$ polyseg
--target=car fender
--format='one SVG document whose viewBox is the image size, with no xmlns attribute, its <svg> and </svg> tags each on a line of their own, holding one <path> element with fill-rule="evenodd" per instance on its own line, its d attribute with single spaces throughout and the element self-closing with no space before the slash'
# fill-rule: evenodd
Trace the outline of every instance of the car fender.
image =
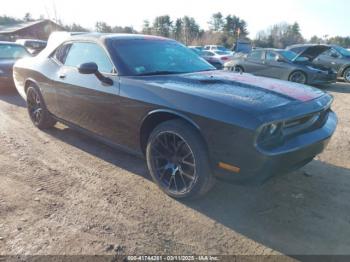
<svg viewBox="0 0 350 262">
<path fill-rule="evenodd" d="M 147 113 L 147 114 L 142 120 L 140 124 L 140 131 L 144 122 L 150 117 L 155 114 L 160 113 L 165 113 L 174 115 L 178 117 L 178 118 L 182 118 L 187 121 L 191 124 L 197 129 L 200 131 L 200 128 L 192 119 L 185 115 L 173 110 L 169 109 L 156 109 Z"/>
</svg>

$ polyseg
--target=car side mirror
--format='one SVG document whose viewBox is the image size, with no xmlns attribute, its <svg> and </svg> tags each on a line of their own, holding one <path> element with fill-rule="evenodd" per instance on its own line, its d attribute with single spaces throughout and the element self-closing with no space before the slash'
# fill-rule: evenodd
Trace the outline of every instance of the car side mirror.
<svg viewBox="0 0 350 262">
<path fill-rule="evenodd" d="M 89 63 L 84 63 L 78 66 L 78 69 L 79 73 L 84 74 L 93 74 L 102 82 L 108 85 L 113 85 L 113 80 L 105 76 L 99 72 L 97 64 L 93 62 L 87 62 Z"/>
<path fill-rule="evenodd" d="M 98 68 L 97 64 L 93 62 L 88 62 L 90 63 L 84 63 L 79 65 L 78 68 L 79 73 L 84 74 L 96 74 L 98 72 Z"/>
<path fill-rule="evenodd" d="M 276 62 L 285 62 L 285 61 L 281 56 L 277 55 L 275 59 Z"/>
</svg>

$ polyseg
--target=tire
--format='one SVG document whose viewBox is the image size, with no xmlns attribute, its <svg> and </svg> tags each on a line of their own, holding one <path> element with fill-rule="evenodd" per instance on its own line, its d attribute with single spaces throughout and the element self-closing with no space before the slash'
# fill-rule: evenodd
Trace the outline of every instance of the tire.
<svg viewBox="0 0 350 262">
<path fill-rule="evenodd" d="M 344 81 L 348 83 L 350 83 L 350 67 L 349 67 L 345 69 L 343 75 Z"/>
<path fill-rule="evenodd" d="M 183 120 L 171 120 L 162 123 L 155 128 L 149 137 L 146 150 L 146 155 L 148 168 L 153 179 L 160 189 L 170 196 L 177 199 L 191 199 L 200 197 L 207 193 L 213 186 L 215 182 L 215 178 L 212 174 L 206 147 L 200 136 L 192 126 Z"/>
<path fill-rule="evenodd" d="M 47 129 L 53 127 L 56 123 L 57 122 L 51 115 L 47 109 L 43 98 L 40 91 L 39 90 L 36 86 L 29 86 L 26 92 L 27 98 L 27 107 L 28 113 L 32 122 L 37 128 L 42 129 Z"/>
<path fill-rule="evenodd" d="M 300 71 L 295 71 L 291 73 L 288 79 L 288 81 L 294 82 L 302 84 L 306 84 L 307 82 L 307 76 L 304 72 Z"/>
<path fill-rule="evenodd" d="M 236 72 L 241 74 L 245 71 L 244 70 L 241 66 L 234 66 L 230 69 L 234 72 Z"/>
</svg>

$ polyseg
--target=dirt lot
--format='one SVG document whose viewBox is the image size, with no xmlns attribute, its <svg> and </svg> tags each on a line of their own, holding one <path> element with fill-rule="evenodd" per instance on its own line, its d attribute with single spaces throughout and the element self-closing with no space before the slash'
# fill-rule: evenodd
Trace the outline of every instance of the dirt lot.
<svg viewBox="0 0 350 262">
<path fill-rule="evenodd" d="M 340 82 L 325 89 L 335 96 L 334 108 L 339 118 L 339 126 L 327 150 L 314 161 L 301 170 L 272 180 L 260 187 L 246 187 L 220 183 L 203 199 L 188 202 L 179 202 L 164 195 L 151 181 L 143 161 L 132 156 L 103 145 L 62 125 L 58 125 L 53 130 L 42 132 L 33 127 L 27 115 L 25 104 L 15 92 L 0 94 L 0 255 L 24 254 L 194 254 L 350 254 L 350 86 Z M 306 170 L 310 176 L 303 175 Z"/>
</svg>

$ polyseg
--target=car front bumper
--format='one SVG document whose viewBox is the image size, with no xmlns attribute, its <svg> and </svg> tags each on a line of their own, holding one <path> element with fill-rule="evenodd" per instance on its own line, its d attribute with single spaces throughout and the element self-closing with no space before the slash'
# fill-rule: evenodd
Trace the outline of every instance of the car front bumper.
<svg viewBox="0 0 350 262">
<path fill-rule="evenodd" d="M 315 85 L 320 84 L 324 84 L 335 83 L 337 80 L 337 76 L 335 73 L 331 74 L 315 73 L 313 75 L 312 73 L 310 77 L 309 75 L 309 79 L 308 83 L 311 84 Z"/>
<path fill-rule="evenodd" d="M 240 171 L 236 173 L 228 171 L 218 167 L 215 168 L 215 173 L 217 177 L 226 180 L 243 184 L 260 184 L 267 180 L 271 177 L 276 175 L 290 172 L 305 165 L 324 150 L 329 142 L 336 128 L 337 122 L 337 118 L 334 112 L 330 111 L 328 118 L 324 125 L 322 127 L 307 133 L 303 133 L 293 138 L 289 139 L 282 145 L 268 152 L 257 149 L 258 153 L 248 157 L 246 166 L 239 167 Z"/>
</svg>

